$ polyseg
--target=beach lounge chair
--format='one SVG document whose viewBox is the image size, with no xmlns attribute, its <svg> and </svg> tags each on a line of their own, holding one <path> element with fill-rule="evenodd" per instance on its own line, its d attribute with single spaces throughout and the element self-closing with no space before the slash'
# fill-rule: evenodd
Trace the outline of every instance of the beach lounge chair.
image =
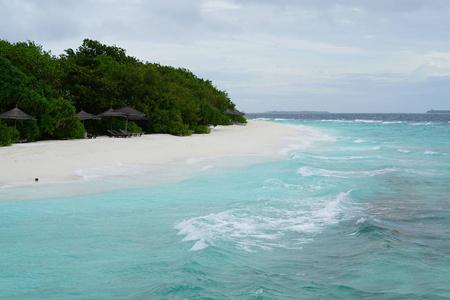
<svg viewBox="0 0 450 300">
<path fill-rule="evenodd" d="M 125 130 L 120 129 L 119 131 L 121 131 L 119 132 L 130 137 L 134 136 L 134 134 L 129 132 Z"/>
<path fill-rule="evenodd" d="M 113 130 L 116 134 L 121 135 L 123 135 L 125 137 L 130 137 L 134 136 L 132 134 L 120 129 L 117 131 Z"/>
<path fill-rule="evenodd" d="M 107 136 L 110 137 L 116 137 L 116 134 L 110 130 L 107 130 Z"/>
<path fill-rule="evenodd" d="M 125 130 L 120 129 L 120 131 L 121 133 L 126 134 L 132 136 L 137 136 L 135 137 L 140 136 L 143 134 L 141 133 L 131 133 Z"/>
<path fill-rule="evenodd" d="M 112 130 L 107 130 L 108 134 L 106 134 L 110 137 L 128 137 L 130 136 L 125 134 Z"/>
<path fill-rule="evenodd" d="M 112 131 L 119 137 L 131 137 L 131 134 L 124 133 L 119 131 L 113 130 Z"/>
</svg>

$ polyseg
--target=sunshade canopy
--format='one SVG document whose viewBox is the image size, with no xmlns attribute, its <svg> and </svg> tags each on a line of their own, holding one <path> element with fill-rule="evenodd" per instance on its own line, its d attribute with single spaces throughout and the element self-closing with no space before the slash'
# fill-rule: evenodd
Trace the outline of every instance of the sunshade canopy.
<svg viewBox="0 0 450 300">
<path fill-rule="evenodd" d="M 18 108 L 16 107 L 14 108 L 1 114 L 0 113 L 0 118 L 8 119 L 25 120 L 36 120 L 35 118 L 30 115 L 27 114 Z"/>
<path fill-rule="evenodd" d="M 123 114 L 111 108 L 106 111 L 97 115 L 98 117 L 105 118 L 110 118 L 121 117 L 125 118 L 126 116 Z"/>
<path fill-rule="evenodd" d="M 79 118 L 84 121 L 85 120 L 93 119 L 94 120 L 99 120 L 102 118 L 97 116 L 86 112 L 82 109 L 81 111 L 76 114 L 78 118 Z"/>
<path fill-rule="evenodd" d="M 145 114 L 133 108 L 129 107 L 125 107 L 120 109 L 118 109 L 114 111 L 122 114 L 126 117 L 126 121 L 125 130 L 129 129 L 128 128 L 128 120 L 147 120 L 147 118 Z"/>
<path fill-rule="evenodd" d="M 128 127 L 128 120 L 147 120 L 147 118 L 145 114 L 133 108 L 129 107 L 125 107 L 120 109 L 115 110 L 111 108 L 108 110 L 98 115 L 98 117 L 107 118 L 114 118 L 119 117 L 126 118 L 126 122 L 125 129 L 126 131 Z"/>
<path fill-rule="evenodd" d="M 142 112 L 130 107 L 125 107 L 115 110 L 114 111 L 114 112 L 118 112 L 122 114 L 128 118 L 126 119 L 135 120 L 143 120 L 147 119 L 146 115 Z"/>
<path fill-rule="evenodd" d="M 237 110 L 227 110 L 223 113 L 230 115 L 240 116 L 245 115 L 244 113 Z"/>
</svg>

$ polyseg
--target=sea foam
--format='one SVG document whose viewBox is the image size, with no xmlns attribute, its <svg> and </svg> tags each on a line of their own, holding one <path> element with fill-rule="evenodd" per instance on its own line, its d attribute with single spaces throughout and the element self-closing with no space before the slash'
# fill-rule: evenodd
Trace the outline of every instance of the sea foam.
<svg viewBox="0 0 450 300">
<path fill-rule="evenodd" d="M 306 199 L 296 202 L 287 203 L 280 199 L 285 204 L 280 207 L 276 207 L 281 203 L 269 202 L 262 206 L 253 206 L 246 209 L 233 209 L 198 217 L 191 218 L 180 222 L 173 227 L 178 230 L 178 235 L 184 235 L 183 242 L 196 241 L 190 250 L 195 251 L 203 250 L 209 246 L 218 246 L 222 243 L 233 244 L 238 248 L 251 252 L 261 249 L 267 250 L 275 248 L 301 248 L 303 244 L 313 240 L 313 236 L 325 226 L 337 223 L 343 218 L 342 214 L 345 209 L 343 202 L 348 200 L 352 190 L 341 192 L 333 198 L 323 197 L 312 199 Z M 296 239 L 288 239 L 286 236 L 296 233 Z"/>
<path fill-rule="evenodd" d="M 368 141 L 361 139 L 356 139 L 358 140 L 354 140 L 353 143 L 363 143 Z"/>
<path fill-rule="evenodd" d="M 318 168 L 307 166 L 303 166 L 297 170 L 297 174 L 306 177 L 312 176 L 327 177 L 345 178 L 356 177 L 370 177 L 375 176 L 382 175 L 399 171 L 399 168 L 386 168 L 369 171 L 342 171 L 330 170 Z"/>
</svg>

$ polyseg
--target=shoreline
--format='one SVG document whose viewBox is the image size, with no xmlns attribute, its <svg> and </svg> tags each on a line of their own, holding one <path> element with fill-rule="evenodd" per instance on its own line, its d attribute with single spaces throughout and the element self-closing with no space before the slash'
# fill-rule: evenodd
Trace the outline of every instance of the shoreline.
<svg viewBox="0 0 450 300">
<path fill-rule="evenodd" d="M 251 121 L 245 126 L 217 126 L 208 134 L 196 135 L 181 137 L 164 134 L 152 134 L 129 138 L 120 138 L 98 137 L 94 139 L 69 140 L 65 141 L 42 141 L 25 144 L 15 144 L 11 146 L 0 148 L 0 187 L 34 184 L 37 177 L 40 182 L 72 181 L 81 180 L 85 177 L 79 174 L 84 170 L 116 166 L 132 163 L 143 163 L 164 164 L 197 159 L 235 155 L 263 155 L 267 156 L 279 154 L 288 136 L 300 133 L 298 129 L 286 125 L 263 121 Z"/>
</svg>

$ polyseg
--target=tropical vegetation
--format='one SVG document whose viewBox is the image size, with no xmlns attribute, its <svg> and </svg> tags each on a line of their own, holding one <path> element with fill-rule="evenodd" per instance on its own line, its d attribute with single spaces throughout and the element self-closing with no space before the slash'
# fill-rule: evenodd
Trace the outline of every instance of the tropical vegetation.
<svg viewBox="0 0 450 300">
<path fill-rule="evenodd" d="M 147 120 L 131 122 L 128 127 L 132 130 L 150 133 L 166 133 L 176 135 L 185 135 L 208 132 L 208 125 L 230 124 L 229 117 L 223 112 L 236 107 L 225 91 L 218 90 L 211 81 L 199 78 L 187 69 L 170 67 L 154 63 L 144 62 L 127 55 L 125 49 L 114 46 L 105 45 L 96 40 L 85 39 L 77 50 L 67 49 L 63 55 L 55 56 L 33 42 L 11 43 L 5 40 L 0 40 L 0 113 L 17 107 L 36 118 L 37 121 L 0 119 L 0 145 L 7 145 L 21 138 L 30 141 L 45 139 L 66 139 L 81 138 L 86 130 L 94 134 L 103 134 L 110 126 L 123 127 L 125 120 L 117 119 L 96 121 L 88 120 L 83 123 L 76 116 L 76 112 L 83 110 L 93 114 L 98 114 L 110 108 L 132 107 L 142 112 L 147 116 Z M 243 117 L 238 116 L 239 121 L 245 121 Z"/>
</svg>

